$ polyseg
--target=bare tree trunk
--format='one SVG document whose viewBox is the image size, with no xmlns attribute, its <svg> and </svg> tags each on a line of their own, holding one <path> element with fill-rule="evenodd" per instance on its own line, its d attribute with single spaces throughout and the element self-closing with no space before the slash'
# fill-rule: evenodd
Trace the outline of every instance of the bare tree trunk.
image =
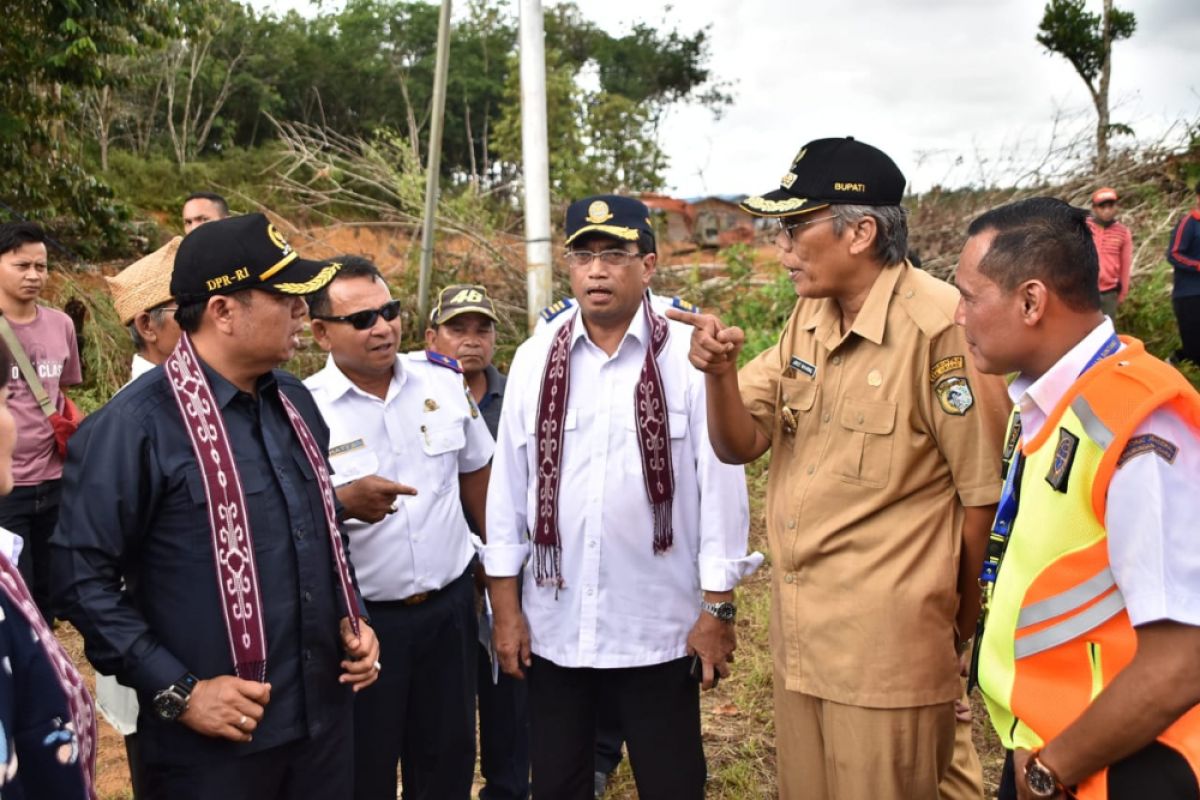
<svg viewBox="0 0 1200 800">
<path fill-rule="evenodd" d="M 410 145 L 415 163 L 420 164 L 420 152 L 419 129 L 414 109 L 408 92 L 407 81 L 403 71 L 398 70 L 398 80 L 405 105 L 406 113 L 406 120 L 409 132 Z"/>
<path fill-rule="evenodd" d="M 1113 0 L 1104 0 L 1103 5 L 1102 32 L 1102 58 L 1100 68 L 1099 85 L 1094 97 L 1097 110 L 1097 171 L 1103 171 L 1107 168 L 1109 160 L 1108 138 L 1109 134 L 1109 105 L 1108 101 L 1111 67 L 1112 34 L 1111 23 L 1111 16 L 1113 8 Z"/>
<path fill-rule="evenodd" d="M 464 117 L 466 133 L 466 141 L 468 150 L 470 166 L 470 184 L 476 192 L 479 188 L 479 177 L 477 169 L 475 153 L 475 147 L 472 134 L 469 103 L 464 92 Z"/>
</svg>

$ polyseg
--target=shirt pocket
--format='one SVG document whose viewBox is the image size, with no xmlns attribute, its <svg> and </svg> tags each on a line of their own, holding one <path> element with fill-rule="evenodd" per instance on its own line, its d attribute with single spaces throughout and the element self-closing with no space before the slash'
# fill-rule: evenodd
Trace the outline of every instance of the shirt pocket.
<svg viewBox="0 0 1200 800">
<path fill-rule="evenodd" d="M 192 553 L 211 559 L 212 547 L 211 543 L 212 537 L 208 498 L 200 469 L 195 466 L 188 466 L 183 474 L 191 506 L 186 510 L 191 522 L 187 529 L 192 533 L 180 539 L 179 544 Z M 251 508 L 258 502 L 258 498 L 267 488 L 267 474 L 270 470 L 269 465 L 243 462 L 236 462 L 245 502 L 244 514 L 248 520 Z M 214 476 L 213 482 L 214 490 L 217 486 Z M 229 476 L 231 489 L 233 476 Z"/>
<path fill-rule="evenodd" d="M 897 406 L 895 402 L 845 397 L 839 415 L 840 433 L 839 441 L 832 443 L 832 472 L 846 482 L 866 487 L 881 488 L 887 484 L 890 473 Z"/>
<path fill-rule="evenodd" d="M 421 449 L 433 468 L 430 475 L 434 480 L 433 491 L 438 494 L 446 493 L 456 484 L 458 473 L 458 458 L 460 451 L 466 446 L 466 434 L 464 428 L 465 418 L 435 417 L 431 418 L 427 417 L 421 425 Z"/>
<path fill-rule="evenodd" d="M 688 416 L 684 413 L 668 411 L 668 425 L 672 451 L 672 458 L 676 461 L 683 457 L 683 450 L 684 442 L 688 435 Z M 623 421 L 624 427 L 630 438 L 629 447 L 625 449 L 627 466 L 639 475 L 643 475 L 641 450 L 638 436 L 637 419 L 635 414 L 631 412 Z"/>
<path fill-rule="evenodd" d="M 377 474 L 379 467 L 379 462 L 377 457 L 371 449 L 363 447 L 353 450 L 345 451 L 330 458 L 330 463 L 333 473 L 332 479 L 335 485 L 339 486 L 364 477 Z"/>
<path fill-rule="evenodd" d="M 818 391 L 818 385 L 809 379 L 803 379 L 780 377 L 779 382 L 773 438 L 773 443 L 784 442 L 788 447 L 792 447 L 795 440 L 806 435 Z"/>
</svg>

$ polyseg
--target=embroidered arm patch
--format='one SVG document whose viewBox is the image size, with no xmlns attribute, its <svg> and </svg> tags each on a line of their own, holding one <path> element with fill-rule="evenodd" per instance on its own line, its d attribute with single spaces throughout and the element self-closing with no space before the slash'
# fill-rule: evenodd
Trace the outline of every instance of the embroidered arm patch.
<svg viewBox="0 0 1200 800">
<path fill-rule="evenodd" d="M 1118 469 L 1133 458 L 1146 453 L 1152 453 L 1160 457 L 1169 464 L 1173 464 L 1178 453 L 1178 447 L 1172 442 L 1153 434 L 1143 434 L 1130 439 L 1118 459 L 1117 465 Z"/>
</svg>

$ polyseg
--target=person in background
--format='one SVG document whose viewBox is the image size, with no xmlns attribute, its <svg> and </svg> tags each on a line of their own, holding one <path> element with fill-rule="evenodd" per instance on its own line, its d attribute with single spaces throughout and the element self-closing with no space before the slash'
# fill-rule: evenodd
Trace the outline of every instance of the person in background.
<svg viewBox="0 0 1200 800">
<path fill-rule="evenodd" d="M 484 534 L 486 490 L 494 444 L 479 412 L 464 390 L 462 372 L 454 358 L 426 350 L 397 355 L 401 334 L 400 306 L 374 264 L 364 258 L 346 257 L 336 278 L 308 299 L 314 339 L 329 355 L 325 367 L 305 381 L 330 429 L 329 452 L 339 499 L 354 522 L 346 523 L 350 552 L 370 618 L 379 634 L 382 659 L 390 666 L 371 693 L 359 697 L 355 707 L 355 799 L 395 800 L 397 763 L 401 768 L 404 796 L 413 800 L 468 800 L 475 765 L 475 704 L 478 637 L 473 575 L 476 555 L 464 508 Z"/>
<path fill-rule="evenodd" d="M 37 302 L 47 283 L 48 261 L 44 231 L 33 222 L 0 223 L 0 325 L 8 325 L 13 338 L 8 347 L 15 362 L 21 360 L 17 348 L 21 348 L 41 387 L 32 387 L 23 368 L 12 367 L 8 389 L 8 407 L 20 431 L 12 459 L 13 490 L 0 501 L 0 525 L 23 539 L 24 545 L 18 566 L 47 622 L 51 622 L 48 543 L 59 516 L 63 459 L 56 446 L 55 434 L 37 394 L 44 391 L 49 407 L 63 411 L 66 399 L 62 389 L 81 383 L 81 367 L 74 324 L 66 314 Z"/>
<path fill-rule="evenodd" d="M 994 208 L 970 223 L 955 280 L 963 296 L 956 314 L 979 370 L 999 376 L 1016 373 L 1007 390 L 1015 406 L 1004 453 L 1010 464 L 980 581 L 988 588 L 976 674 L 998 737 L 1009 752 L 998 796 L 1003 800 L 1042 798 L 1193 800 L 1200 797 L 1200 538 L 1196 537 L 1197 483 L 1200 478 L 1200 395 L 1178 371 L 1147 353 L 1141 341 L 1119 336 L 1099 305 L 1097 256 L 1085 222 L 1086 212 L 1055 198 L 1037 197 Z"/>
<path fill-rule="evenodd" d="M 216 220 L 228 218 L 230 214 L 227 202 L 223 196 L 210 192 L 194 192 L 186 198 L 182 208 L 182 220 L 185 235 L 203 224 Z"/>
<path fill-rule="evenodd" d="M 1174 356 L 1176 361 L 1189 361 L 1195 365 L 1200 365 L 1200 181 L 1195 187 L 1195 204 L 1177 223 L 1170 238 L 1167 251 L 1167 259 L 1173 267 L 1172 303 L 1181 340 L 1181 346 Z"/>
<path fill-rule="evenodd" d="M 668 316 L 694 325 L 690 361 L 706 374 L 710 435 L 718 456 L 731 463 L 748 463 L 770 450 L 766 524 L 774 560 L 770 629 L 773 660 L 779 794 L 783 800 L 908 800 L 936 798 L 955 751 L 955 701 L 962 697 L 961 669 L 978 617 L 978 575 L 1000 486 L 1000 447 L 1006 408 L 1003 380 L 980 374 L 968 357 L 967 342 L 952 318 L 959 297 L 953 287 L 907 264 L 907 218 L 902 204 L 905 177 L 887 154 L 851 137 L 812 140 L 798 151 L 776 190 L 742 201 L 745 211 L 780 222 L 775 243 L 800 299 L 777 342 L 737 370 L 745 332 L 712 316 L 668 311 Z"/>
<path fill-rule="evenodd" d="M 129 332 L 135 348 L 132 360 L 130 382 L 162 363 L 176 346 L 181 332 L 173 315 L 176 308 L 170 292 L 170 282 L 175 256 L 183 237 L 174 237 L 167 244 L 130 265 L 115 276 L 106 278 L 118 316 Z M 136 724 L 139 707 L 135 690 L 118 683 L 115 677 L 98 672 L 96 676 L 96 703 L 101 714 L 124 738 L 134 800 L 140 799 L 143 783 Z"/>
<path fill-rule="evenodd" d="M 494 681 L 492 657 L 484 638 L 490 644 L 490 620 L 485 617 L 480 620 L 480 643 L 477 669 L 480 760 L 480 771 L 485 784 L 479 793 L 480 800 L 524 800 L 529 797 L 529 731 L 527 684 L 499 671 Z M 494 439 L 497 435 L 507 379 L 493 364 L 497 336 L 496 325 L 499 321 L 493 303 L 484 285 L 456 284 L 441 289 L 425 332 L 426 350 L 454 358 L 462 368 L 465 384 Z M 468 522 L 477 534 L 477 527 L 468 514 Z"/>
<path fill-rule="evenodd" d="M 179 342 L 164 364 L 133 381 L 84 422 L 72 440 L 64 480 L 64 508 L 51 544 L 56 608 L 80 631 L 89 661 L 139 693 L 138 734 L 146 800 L 345 800 L 354 785 L 353 698 L 384 670 L 373 630 L 366 620 L 338 521 L 327 461 L 328 430 L 309 392 L 297 378 L 275 367 L 292 357 L 304 325 L 305 297 L 332 279 L 341 265 L 302 259 L 263 214 L 208 222 L 184 238 L 177 251 L 169 289 L 178 304 Z"/>
<path fill-rule="evenodd" d="M 1119 196 L 1113 188 L 1103 187 L 1094 192 L 1091 198 L 1092 210 L 1088 223 L 1099 258 L 1099 285 L 1102 309 L 1115 323 L 1119 304 L 1123 302 L 1129 291 L 1132 259 L 1132 238 L 1129 228 L 1116 219 L 1119 209 Z"/>
</svg>

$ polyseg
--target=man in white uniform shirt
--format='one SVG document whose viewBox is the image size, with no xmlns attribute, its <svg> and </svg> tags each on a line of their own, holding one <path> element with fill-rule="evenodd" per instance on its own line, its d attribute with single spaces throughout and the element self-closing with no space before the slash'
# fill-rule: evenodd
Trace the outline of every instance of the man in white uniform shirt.
<svg viewBox="0 0 1200 800">
<path fill-rule="evenodd" d="M 495 616 L 494 637 L 504 671 L 529 678 L 534 797 L 586 800 L 593 796 L 596 705 L 605 696 L 617 705 L 639 795 L 644 800 L 702 798 L 705 778 L 696 672 L 707 689 L 727 670 L 735 644 L 733 588 L 761 562 L 761 555 L 747 555 L 748 509 L 743 469 L 719 463 L 708 442 L 703 377 L 686 361 L 690 332 L 651 310 L 646 292 L 657 260 L 646 206 L 629 198 L 601 195 L 572 203 L 567 214 L 567 259 L 579 312 L 536 335 L 519 348 L 512 363 L 488 498 L 489 539 L 483 554 Z M 525 560 L 523 595 L 518 600 L 517 579 Z"/>
<path fill-rule="evenodd" d="M 471 573 L 474 551 L 463 508 L 484 528 L 484 507 L 493 441 L 475 405 L 466 397 L 461 371 L 453 359 L 423 350 L 398 356 L 400 309 L 373 263 L 348 257 L 336 279 L 309 300 L 314 338 L 331 355 L 325 367 L 306 382 L 330 428 L 330 457 L 338 499 L 344 504 L 351 557 L 371 620 L 381 642 L 381 679 L 355 706 L 355 797 L 361 800 L 395 800 L 397 761 L 401 764 L 405 797 L 430 800 L 466 800 L 470 795 L 475 763 L 474 710 L 477 626 Z"/>
</svg>

